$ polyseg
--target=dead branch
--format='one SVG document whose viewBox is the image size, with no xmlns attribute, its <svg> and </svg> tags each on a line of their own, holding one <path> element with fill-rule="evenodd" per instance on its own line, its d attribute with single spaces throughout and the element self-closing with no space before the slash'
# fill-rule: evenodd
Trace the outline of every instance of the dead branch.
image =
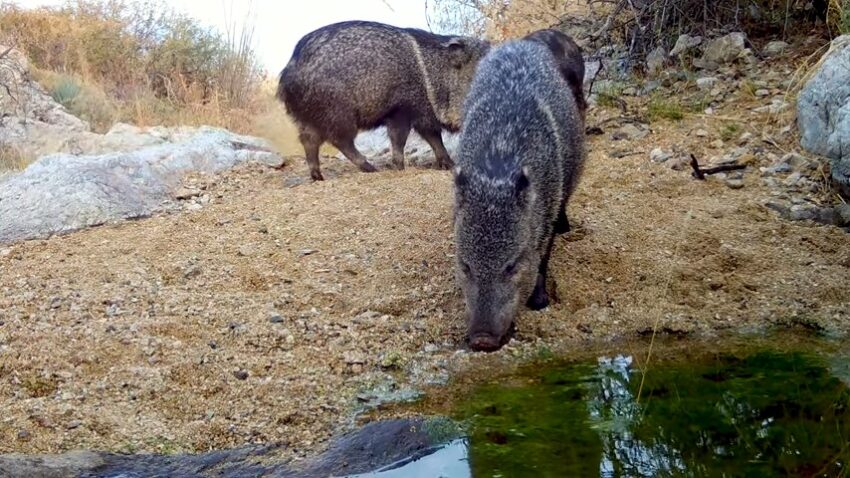
<svg viewBox="0 0 850 478">
<path fill-rule="evenodd" d="M 692 176 L 699 180 L 705 180 L 706 175 L 711 175 L 727 171 L 742 170 L 746 168 L 746 165 L 738 164 L 730 164 L 718 166 L 710 168 L 701 168 L 695 155 L 691 154 L 691 160 L 690 165 L 693 170 Z"/>
</svg>

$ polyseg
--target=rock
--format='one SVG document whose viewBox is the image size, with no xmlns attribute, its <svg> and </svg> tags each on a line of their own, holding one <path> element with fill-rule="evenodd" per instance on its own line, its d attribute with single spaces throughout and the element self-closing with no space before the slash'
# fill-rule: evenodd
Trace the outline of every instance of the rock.
<svg viewBox="0 0 850 478">
<path fill-rule="evenodd" d="M 773 98 L 770 104 L 760 107 L 754 109 L 753 111 L 757 113 L 762 113 L 777 114 L 782 112 L 786 110 L 790 105 L 786 102 L 780 98 Z"/>
<path fill-rule="evenodd" d="M 777 57 L 781 55 L 786 51 L 789 46 L 789 44 L 783 41 L 776 40 L 770 42 L 763 48 L 762 52 L 763 56 L 770 58 Z"/>
<path fill-rule="evenodd" d="M 709 136 L 709 132 L 703 129 L 697 129 L 693 131 L 693 134 L 698 137 L 707 137 Z"/>
<path fill-rule="evenodd" d="M 303 250 L 299 250 L 298 252 L 300 256 L 306 256 L 314 254 L 319 251 L 315 249 L 301 249 Z"/>
<path fill-rule="evenodd" d="M 284 322 L 284 319 L 280 314 L 276 313 L 272 313 L 270 317 L 270 322 L 275 324 Z"/>
<path fill-rule="evenodd" d="M 68 430 L 72 430 L 78 428 L 82 425 L 82 422 L 78 420 L 72 420 L 65 425 Z"/>
<path fill-rule="evenodd" d="M 645 138 L 649 133 L 648 129 L 640 128 L 634 124 L 630 123 L 623 126 L 613 133 L 612 139 L 617 140 L 636 140 Z"/>
<path fill-rule="evenodd" d="M 759 89 L 754 92 L 756 97 L 766 97 L 770 95 L 770 91 L 766 89 Z"/>
<path fill-rule="evenodd" d="M 716 77 L 703 77 L 696 80 L 697 87 L 701 90 L 710 90 L 716 86 L 720 80 Z"/>
<path fill-rule="evenodd" d="M 699 68 L 710 70 L 715 70 L 724 65 L 731 63 L 744 56 L 747 50 L 745 46 L 746 36 L 743 32 L 735 32 L 713 40 L 707 43 L 702 57 L 694 61 L 694 65 Z"/>
<path fill-rule="evenodd" d="M 850 35 L 844 35 L 833 40 L 831 47 L 822 60 L 821 65 L 814 73 L 798 95 L 797 108 L 797 123 L 801 133 L 801 144 L 804 149 L 817 155 L 829 158 L 831 162 L 831 176 L 840 191 L 850 198 L 850 138 L 850 83 Z"/>
<path fill-rule="evenodd" d="M 850 226 L 850 204 L 839 204 L 835 209 L 836 217 L 838 221 L 838 225 L 842 227 L 846 227 Z"/>
<path fill-rule="evenodd" d="M 747 144 L 752 140 L 753 136 L 753 134 L 749 132 L 745 132 L 740 136 L 738 140 L 738 144 L 742 146 Z"/>
<path fill-rule="evenodd" d="M 234 372 L 233 374 L 236 379 L 242 381 L 246 380 L 249 376 L 249 373 L 244 370 L 240 369 L 235 371 Z"/>
<path fill-rule="evenodd" d="M 31 76 L 29 63 L 21 52 L 15 49 L 7 51 L 7 47 L 0 45 L 0 52 L 8 52 L 0 61 L 0 82 L 4 87 L 0 88 L 0 144 L 13 148 L 18 151 L 26 158 L 35 158 L 42 154 L 57 151 L 68 138 L 89 131 L 89 124 L 72 115 L 61 105 L 56 102 Z"/>
<path fill-rule="evenodd" d="M 109 153 L 101 155 L 85 155 L 55 154 L 42 157 L 20 173 L 0 179 L 0 217 L 10 219 L 0 221 L 0 243 L 43 237 L 125 219 L 147 216 L 163 207 L 164 203 L 180 188 L 181 175 L 193 171 L 213 173 L 268 155 L 277 155 L 267 149 L 263 140 L 237 135 L 223 129 L 207 127 L 193 128 L 169 128 L 170 142 L 125 153 Z M 244 144 L 254 145 L 254 149 L 245 149 Z"/>
<path fill-rule="evenodd" d="M 731 189 L 740 189 L 744 187 L 744 183 L 742 179 L 726 179 L 725 184 Z"/>
<path fill-rule="evenodd" d="M 351 365 L 361 365 L 366 363 L 366 359 L 359 353 L 355 351 L 347 351 L 343 353 L 343 360 L 346 364 Z"/>
<path fill-rule="evenodd" d="M 19 430 L 17 434 L 17 439 L 20 441 L 28 441 L 31 439 L 31 435 L 29 431 L 25 430 Z"/>
<path fill-rule="evenodd" d="M 780 160 L 780 163 L 788 164 L 793 170 L 800 171 L 813 170 L 817 169 L 817 163 L 808 159 L 800 154 L 795 152 L 785 154 Z"/>
<path fill-rule="evenodd" d="M 672 153 L 668 153 L 664 151 L 660 148 L 654 148 L 650 153 L 650 157 L 651 161 L 660 163 L 666 161 L 672 157 Z"/>
<path fill-rule="evenodd" d="M 715 149 L 719 149 L 724 148 L 725 144 L 722 139 L 716 139 L 710 143 L 710 146 Z"/>
<path fill-rule="evenodd" d="M 176 190 L 173 194 L 174 199 L 179 200 L 185 200 L 193 198 L 198 196 L 202 194 L 202 191 L 197 189 L 192 189 L 184 187 L 180 187 L 180 188 Z"/>
<path fill-rule="evenodd" d="M 681 34 L 677 40 L 673 48 L 668 55 L 671 57 L 678 57 L 698 46 L 702 43 L 702 36 L 691 36 L 687 34 Z"/>
<path fill-rule="evenodd" d="M 306 179 L 302 176 L 294 176 L 284 179 L 283 186 L 287 188 L 293 188 L 301 185 L 305 183 Z"/>
<path fill-rule="evenodd" d="M 646 63 L 647 73 L 651 76 L 655 76 L 664 69 L 667 57 L 667 53 L 663 46 L 659 46 L 649 53 L 646 58 Z"/>
</svg>

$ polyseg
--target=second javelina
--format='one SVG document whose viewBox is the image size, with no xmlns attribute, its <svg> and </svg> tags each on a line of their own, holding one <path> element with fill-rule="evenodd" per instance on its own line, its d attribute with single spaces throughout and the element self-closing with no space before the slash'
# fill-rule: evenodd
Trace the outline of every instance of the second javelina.
<svg viewBox="0 0 850 478">
<path fill-rule="evenodd" d="M 555 233 L 569 231 L 565 207 L 580 175 L 585 156 L 583 123 L 577 100 L 558 67 L 565 61 L 541 42 L 520 40 L 508 42 L 494 49 L 481 61 L 464 107 L 464 117 L 455 172 L 455 238 L 458 280 L 465 298 L 470 348 L 477 350 L 495 350 L 503 345 L 523 303 L 534 309 L 546 308 L 549 301 L 546 285 L 549 260 Z"/>
<path fill-rule="evenodd" d="M 438 167 L 449 168 L 453 164 L 441 139 L 441 130 L 457 131 L 460 126 L 460 111 L 479 60 L 489 48 L 488 43 L 469 37 L 443 36 L 416 29 L 401 28 L 374 22 L 351 21 L 328 25 L 306 35 L 296 45 L 291 59 L 281 73 L 278 88 L 278 96 L 296 122 L 311 176 L 315 180 L 323 179 L 319 164 L 319 148 L 326 141 L 330 142 L 363 171 L 370 172 L 376 170 L 355 147 L 354 140 L 359 131 L 386 125 L 392 147 L 393 164 L 398 168 L 404 168 L 404 149 L 411 127 L 428 142 L 435 153 Z"/>
</svg>

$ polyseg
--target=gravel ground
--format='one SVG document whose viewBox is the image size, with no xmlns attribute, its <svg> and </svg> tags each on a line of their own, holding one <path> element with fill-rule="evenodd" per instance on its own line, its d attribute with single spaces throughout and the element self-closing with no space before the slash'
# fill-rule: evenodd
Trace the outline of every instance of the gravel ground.
<svg viewBox="0 0 850 478">
<path fill-rule="evenodd" d="M 331 435 L 351 425 L 353 410 L 374 398 L 373 388 L 403 396 L 410 388 L 442 383 L 456 371 L 503 359 L 520 348 L 581 347 L 583 343 L 651 332 L 710 335 L 718 331 L 798 326 L 839 334 L 850 332 L 850 236 L 839 228 L 782 220 L 764 204 L 777 193 L 759 177 L 759 153 L 749 160 L 752 168 L 734 188 L 717 176 L 698 182 L 688 172 L 650 161 L 649 151 L 677 144 L 706 158 L 722 125 L 706 119 L 653 123 L 646 138 L 612 141 L 606 117 L 616 117 L 617 111 L 595 110 L 589 123 L 605 124 L 606 134 L 590 137 L 590 155 L 584 179 L 569 209 L 575 231 L 556 241 L 551 267 L 559 302 L 543 312 L 524 312 L 509 350 L 489 355 L 462 353 L 465 326 L 461 301 L 453 279 L 450 173 L 424 169 L 361 175 L 345 162 L 329 159 L 323 164 L 328 182 L 299 184 L 307 171 L 299 158 L 283 172 L 255 165 L 213 177 L 196 177 L 190 181 L 203 187 L 203 201 L 188 200 L 183 212 L 0 248 L 0 445 L 0 452 L 57 452 L 81 448 L 116 451 L 203 451 L 254 443 L 286 441 L 285 454 L 296 458 L 323 448 Z"/>
</svg>

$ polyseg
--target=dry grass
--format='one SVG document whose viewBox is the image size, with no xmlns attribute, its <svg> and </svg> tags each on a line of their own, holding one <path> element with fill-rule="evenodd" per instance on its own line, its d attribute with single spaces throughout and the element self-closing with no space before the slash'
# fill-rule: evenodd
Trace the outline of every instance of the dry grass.
<svg viewBox="0 0 850 478">
<path fill-rule="evenodd" d="M 23 169 L 31 160 L 27 158 L 16 148 L 4 144 L 0 144 L 0 173 L 7 171 L 15 171 Z"/>
</svg>

